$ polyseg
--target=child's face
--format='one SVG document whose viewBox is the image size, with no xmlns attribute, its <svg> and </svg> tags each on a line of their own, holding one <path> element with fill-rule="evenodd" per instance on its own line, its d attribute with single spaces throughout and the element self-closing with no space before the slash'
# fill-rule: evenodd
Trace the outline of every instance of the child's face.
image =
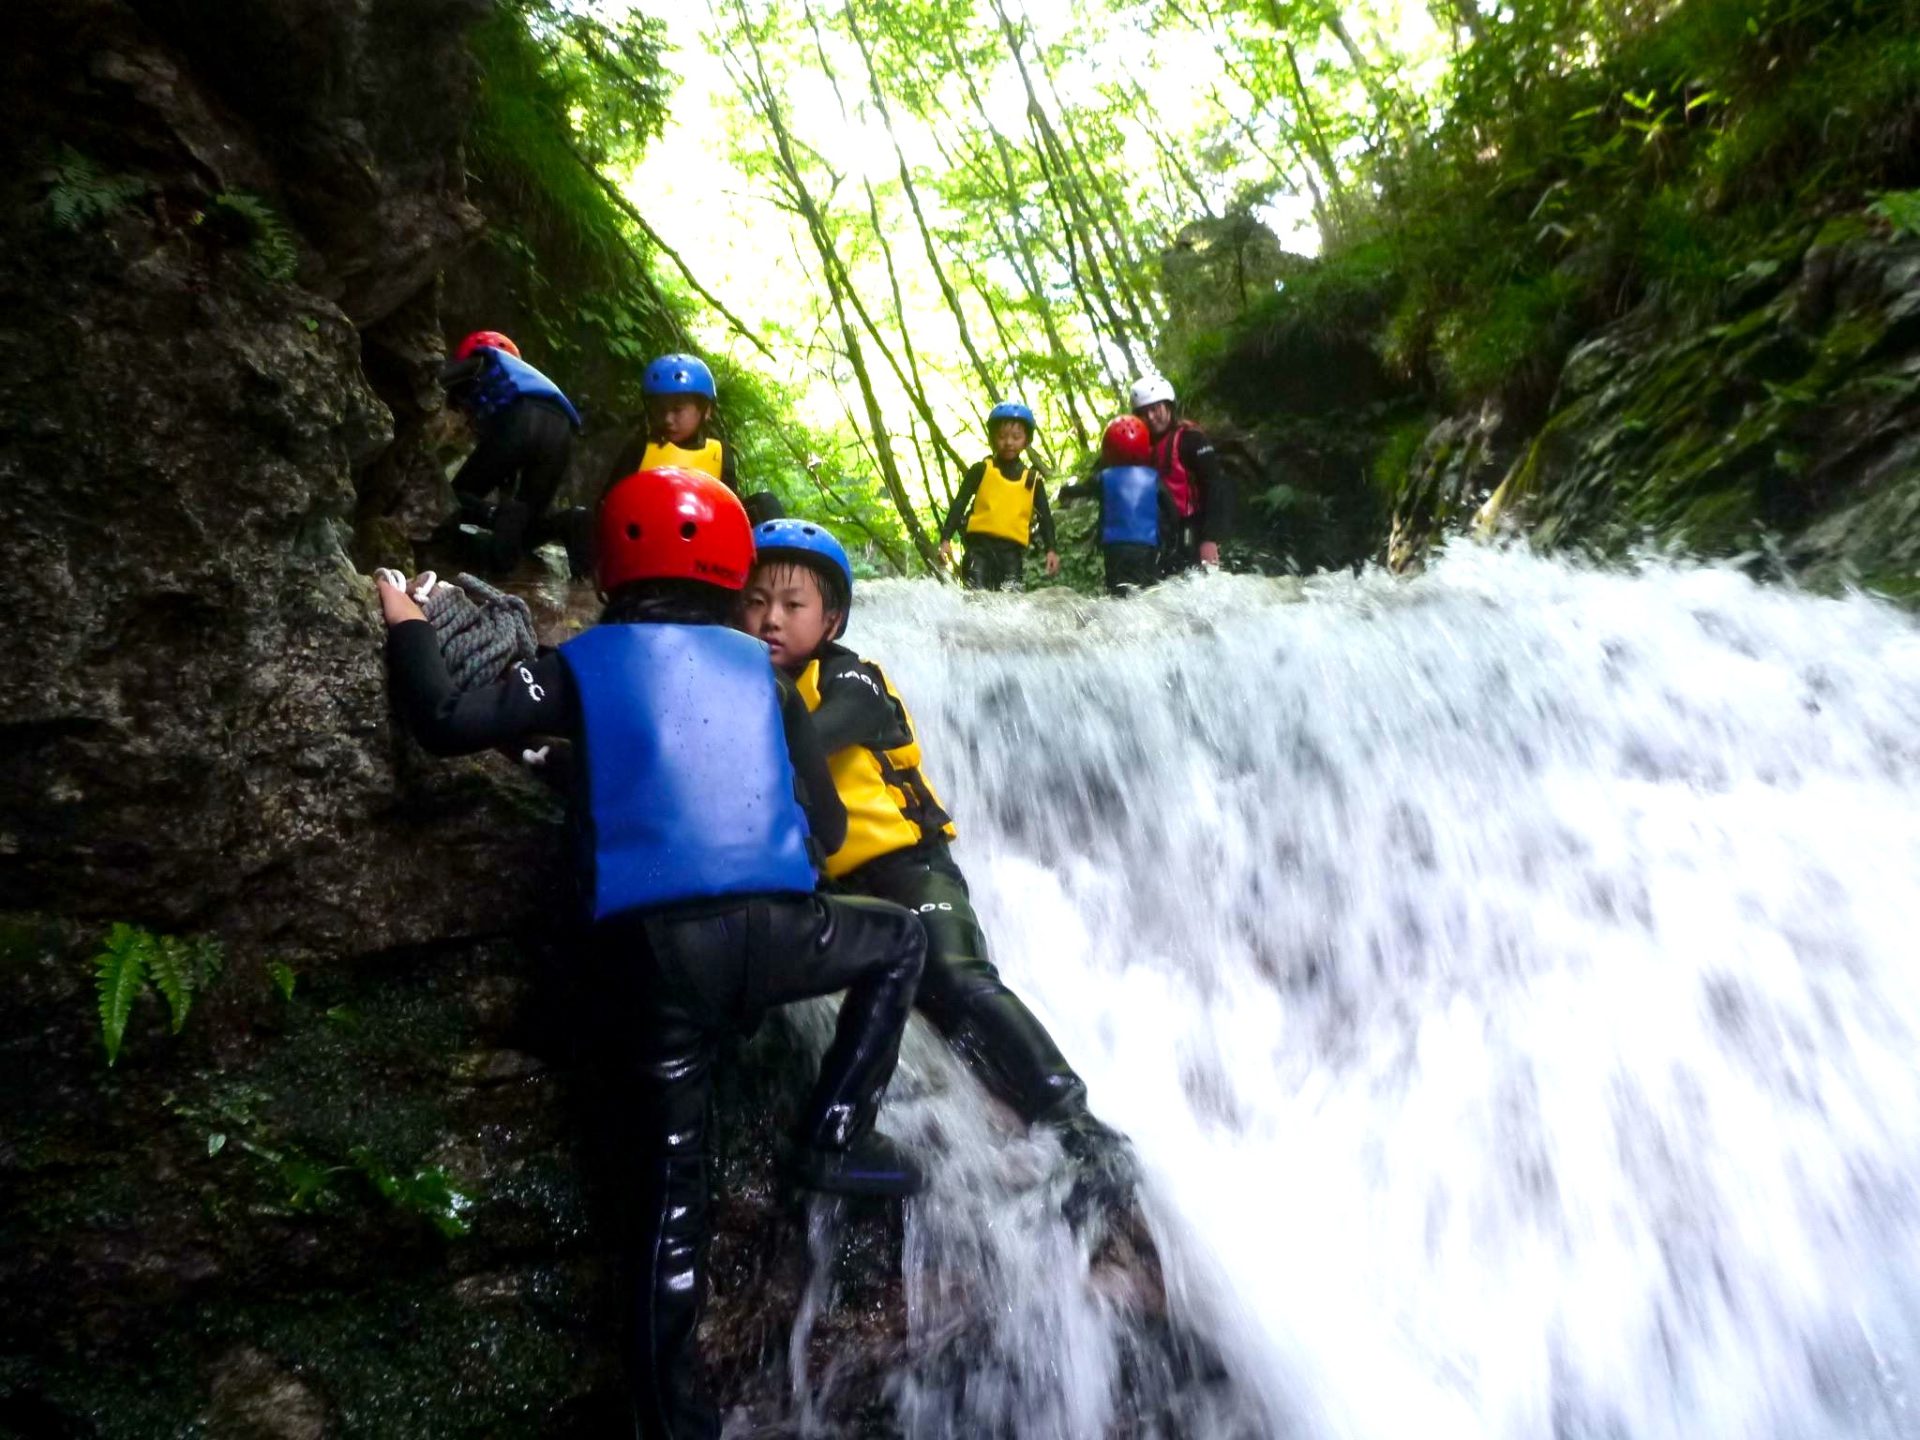
<svg viewBox="0 0 1920 1440">
<path fill-rule="evenodd" d="M 701 398 L 686 396 L 655 397 L 651 403 L 656 428 L 668 444 L 683 445 L 699 431 L 706 417 L 707 406 Z"/>
<path fill-rule="evenodd" d="M 805 565 L 770 563 L 755 566 L 744 593 L 741 628 L 768 645 L 775 666 L 792 675 L 804 670 L 838 625 L 839 613 L 827 607 L 818 577 Z"/>
<path fill-rule="evenodd" d="M 1003 461 L 1015 461 L 1028 444 L 1030 437 L 1026 426 L 1018 420 L 1004 420 L 994 426 L 991 439 L 994 456 Z"/>
</svg>

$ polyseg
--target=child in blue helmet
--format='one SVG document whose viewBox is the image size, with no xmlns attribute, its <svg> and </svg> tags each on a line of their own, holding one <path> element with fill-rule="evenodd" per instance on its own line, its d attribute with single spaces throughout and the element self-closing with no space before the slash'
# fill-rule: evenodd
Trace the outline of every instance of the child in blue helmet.
<svg viewBox="0 0 1920 1440">
<path fill-rule="evenodd" d="M 808 707 L 848 822 L 845 838 L 826 856 L 824 871 L 836 891 L 892 901 L 919 914 L 930 942 L 914 1003 L 988 1088 L 1029 1123 L 1051 1125 L 1081 1169 L 1080 1202 L 1103 1190 L 1110 1204 L 1132 1189 L 1133 1165 L 1126 1141 L 1090 1114 L 1085 1086 L 1041 1023 L 997 975 L 963 875 L 949 851 L 956 829 L 921 767 L 921 749 L 911 714 L 881 668 L 838 642 L 850 613 L 854 577 L 845 550 L 833 535 L 815 523 L 787 517 L 756 526 L 756 559 L 743 596 L 742 627 L 768 645 L 776 667 L 791 678 Z"/>
<path fill-rule="evenodd" d="M 676 353 L 659 356 L 648 364 L 641 383 L 647 411 L 647 429 L 621 452 L 613 472 L 617 478 L 638 471 L 672 467 L 694 470 L 720 480 L 730 491 L 740 492 L 732 448 L 708 430 L 717 397 L 716 383 L 710 367 L 695 355 Z"/>
<path fill-rule="evenodd" d="M 555 382 L 523 360 L 513 341 L 500 332 L 482 331 L 466 336 L 438 377 L 450 403 L 469 417 L 476 433 L 476 446 L 451 482 L 461 509 L 450 524 L 466 523 L 492 532 L 483 565 L 497 576 L 510 570 L 523 550 L 541 538 L 540 525 L 569 471 L 574 433 L 581 428 L 580 415 Z M 487 501 L 496 491 L 502 496 L 497 505 Z"/>
<path fill-rule="evenodd" d="M 1055 534 L 1044 481 L 1036 465 L 1022 463 L 1021 455 L 1032 442 L 1036 422 L 1031 408 L 1014 400 L 997 404 L 989 414 L 987 428 L 993 454 L 970 468 L 938 534 L 942 557 L 951 562 L 951 540 L 964 527 L 967 551 L 963 573 L 969 589 L 1023 589 L 1025 559 L 1036 524 L 1044 548 L 1047 575 L 1057 575 L 1060 562 L 1055 546 Z"/>
</svg>

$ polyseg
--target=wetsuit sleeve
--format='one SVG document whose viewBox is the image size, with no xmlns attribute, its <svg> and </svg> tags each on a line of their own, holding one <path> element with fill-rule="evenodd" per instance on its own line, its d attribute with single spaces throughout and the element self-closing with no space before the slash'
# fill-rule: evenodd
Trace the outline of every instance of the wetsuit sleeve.
<svg viewBox="0 0 1920 1440">
<path fill-rule="evenodd" d="M 1232 527 L 1236 496 L 1234 482 L 1221 465 L 1216 447 L 1206 435 L 1196 429 L 1188 429 L 1181 437 L 1181 459 L 1199 487 L 1202 503 L 1199 524 L 1199 540 L 1219 543 L 1226 538 Z"/>
<path fill-rule="evenodd" d="M 957 534 L 971 509 L 973 501 L 985 472 L 986 463 L 983 459 L 964 473 L 962 487 L 956 496 L 941 528 L 938 539 L 940 543 L 945 543 Z"/>
<path fill-rule="evenodd" d="M 721 479 L 725 486 L 736 495 L 740 494 L 734 448 L 730 442 L 722 442 Z"/>
<path fill-rule="evenodd" d="M 439 369 L 439 383 L 443 389 L 451 390 L 470 383 L 480 375 L 485 363 L 483 357 L 475 355 L 463 360 L 448 361 Z"/>
<path fill-rule="evenodd" d="M 464 692 L 457 692 L 447 671 L 432 627 L 427 621 L 409 621 L 388 629 L 387 660 L 396 701 L 406 726 L 425 749 L 436 755 L 465 755 L 533 736 L 568 736 L 577 728 L 577 709 L 570 676 L 558 654 L 550 652 L 513 667 L 501 682 Z"/>
<path fill-rule="evenodd" d="M 827 855 L 835 852 L 844 842 L 847 829 L 847 813 L 834 785 L 826 757 L 804 700 L 786 677 L 776 676 L 780 689 L 783 725 L 791 762 L 798 782 L 800 802 L 806 814 L 811 834 Z"/>
<path fill-rule="evenodd" d="M 896 704 L 887 692 L 884 680 L 875 667 L 851 654 L 829 656 L 822 661 L 819 677 L 820 704 L 810 717 L 822 748 L 829 757 L 852 745 L 884 749 L 904 744 L 911 738 Z"/>
<path fill-rule="evenodd" d="M 1034 487 L 1034 523 L 1042 542 L 1043 550 L 1049 552 L 1056 550 L 1055 529 L 1047 494 L 1046 480 L 1036 475 Z"/>
</svg>

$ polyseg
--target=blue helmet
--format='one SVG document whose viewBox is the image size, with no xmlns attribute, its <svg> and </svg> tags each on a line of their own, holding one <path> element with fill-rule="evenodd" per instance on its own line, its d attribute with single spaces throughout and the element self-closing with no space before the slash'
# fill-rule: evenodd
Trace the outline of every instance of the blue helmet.
<svg viewBox="0 0 1920 1440">
<path fill-rule="evenodd" d="M 783 558 L 818 569 L 830 566 L 844 584 L 846 603 L 833 639 L 844 633 L 851 607 L 854 579 L 849 556 L 840 541 L 822 526 L 804 519 L 785 517 L 765 521 L 754 529 L 756 560 Z"/>
<path fill-rule="evenodd" d="M 1003 421 L 1014 420 L 1021 422 L 1026 428 L 1030 437 L 1036 432 L 1037 426 L 1034 414 L 1028 406 L 1018 401 L 1003 401 L 993 407 L 987 418 L 987 426 L 989 434 L 997 424 Z"/>
<path fill-rule="evenodd" d="M 716 398 L 716 386 L 711 370 L 703 361 L 692 355 L 675 353 L 657 357 L 649 363 L 643 378 L 642 389 L 645 396 L 692 395 L 703 397 L 711 401 Z"/>
</svg>

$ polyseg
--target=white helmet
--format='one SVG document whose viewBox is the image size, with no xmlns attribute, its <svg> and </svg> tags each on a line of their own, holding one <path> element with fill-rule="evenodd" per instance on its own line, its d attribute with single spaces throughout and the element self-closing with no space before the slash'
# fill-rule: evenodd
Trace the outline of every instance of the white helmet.
<svg viewBox="0 0 1920 1440">
<path fill-rule="evenodd" d="M 1135 412 L 1157 403 L 1173 404 L 1176 398 L 1174 389 L 1169 381 L 1157 375 L 1149 375 L 1137 380 L 1130 391 L 1130 408 Z"/>
</svg>

